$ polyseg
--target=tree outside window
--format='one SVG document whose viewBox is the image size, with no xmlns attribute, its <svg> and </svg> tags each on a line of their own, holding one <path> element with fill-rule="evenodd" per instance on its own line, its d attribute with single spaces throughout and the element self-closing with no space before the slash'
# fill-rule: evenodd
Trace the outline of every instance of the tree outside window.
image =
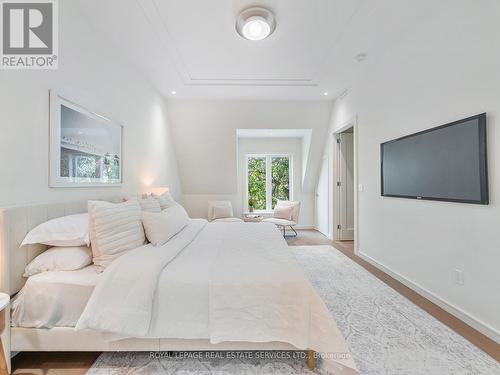
<svg viewBox="0 0 500 375">
<path fill-rule="evenodd" d="M 289 163 L 289 157 L 272 157 L 272 170 L 271 174 L 272 182 L 271 180 L 272 196 L 272 208 L 273 210 L 278 200 L 289 200 L 289 195 L 290 191 L 289 186 L 289 176 L 290 172 Z"/>
<path fill-rule="evenodd" d="M 278 200 L 289 200 L 291 191 L 290 187 L 291 173 L 291 157 L 287 155 L 247 155 L 247 183 L 248 203 L 249 209 L 262 210 L 270 210 L 274 208 Z"/>
<path fill-rule="evenodd" d="M 249 201 L 253 203 L 253 209 L 258 210 L 266 210 L 266 158 L 256 157 L 252 157 L 248 159 L 248 193 Z"/>
</svg>

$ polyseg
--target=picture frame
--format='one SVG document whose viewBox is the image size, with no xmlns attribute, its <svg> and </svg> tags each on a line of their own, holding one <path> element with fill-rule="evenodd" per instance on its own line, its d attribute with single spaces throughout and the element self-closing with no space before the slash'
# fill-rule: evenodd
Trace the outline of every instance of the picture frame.
<svg viewBox="0 0 500 375">
<path fill-rule="evenodd" d="M 50 135 L 49 186 L 55 188 L 80 187 L 92 187 L 121 186 L 123 181 L 122 145 L 123 137 L 123 126 L 112 120 L 88 109 L 66 98 L 54 90 L 50 90 L 49 95 L 50 112 L 49 119 Z"/>
</svg>

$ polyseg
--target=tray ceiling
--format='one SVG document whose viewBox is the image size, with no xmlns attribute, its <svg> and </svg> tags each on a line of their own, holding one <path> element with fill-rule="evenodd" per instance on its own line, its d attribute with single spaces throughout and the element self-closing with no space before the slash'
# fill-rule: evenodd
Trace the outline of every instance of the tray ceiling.
<svg viewBox="0 0 500 375">
<path fill-rule="evenodd" d="M 368 61 L 376 50 L 410 24 L 418 21 L 419 13 L 425 12 L 436 3 L 429 2 L 427 6 L 384 0 L 373 2 L 366 0 L 270 0 L 253 2 L 246 0 L 110 0 L 100 1 L 96 12 L 96 1 L 76 0 L 92 26 L 117 49 L 124 59 L 131 63 L 165 96 L 183 99 L 201 98 L 270 99 L 289 100 L 298 99 L 331 100 L 344 91 L 348 84 L 361 75 L 363 67 L 354 57 L 360 53 L 368 52 Z M 238 13 L 251 6 L 263 6 L 274 12 L 277 23 L 276 31 L 268 38 L 261 41 L 250 41 L 240 37 L 234 28 Z"/>
</svg>

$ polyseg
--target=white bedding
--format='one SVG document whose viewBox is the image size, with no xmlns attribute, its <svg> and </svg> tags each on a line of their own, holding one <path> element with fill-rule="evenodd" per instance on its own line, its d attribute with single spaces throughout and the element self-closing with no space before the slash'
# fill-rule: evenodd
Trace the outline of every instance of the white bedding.
<svg viewBox="0 0 500 375">
<path fill-rule="evenodd" d="M 275 226 L 271 224 L 221 223 L 206 225 L 206 221 L 192 220 L 186 228 L 163 246 L 155 247 L 147 245 L 132 251 L 116 260 L 105 272 L 94 291 L 77 325 L 77 329 L 93 329 L 108 333 L 113 337 L 188 338 L 205 338 L 214 343 L 225 341 L 242 341 L 257 342 L 280 341 L 289 343 L 300 349 L 312 349 L 316 351 L 341 356 L 349 352 L 343 337 L 322 301 L 310 284 Z M 339 373 L 353 374 L 354 362 L 348 356 L 334 359 Z"/>
<path fill-rule="evenodd" d="M 158 283 L 161 274 L 180 252 L 195 239 L 206 224 L 206 220 L 198 219 L 192 219 L 184 229 L 169 240 L 166 244 L 156 247 L 150 244 L 139 247 L 118 258 L 105 270 L 76 326 L 79 330 L 89 328 L 118 335 L 122 337 L 146 337 L 150 328 L 154 298 L 158 289 L 162 289 L 163 285 Z M 185 268 L 185 273 L 191 273 L 190 268 Z M 162 320 L 167 321 L 171 320 L 163 316 Z M 175 303 L 183 303 L 183 298 Z"/>
<path fill-rule="evenodd" d="M 12 325 L 21 327 L 40 328 L 65 327 L 74 327 L 85 307 L 101 274 L 97 271 L 97 267 L 92 265 L 75 271 L 53 271 L 43 272 L 29 277 L 25 285 L 12 302 Z"/>
<path fill-rule="evenodd" d="M 108 333 L 109 339 L 129 337 L 208 339 L 213 343 L 228 341 L 266 342 L 271 341 L 287 342 L 300 349 L 311 349 L 326 353 L 349 353 L 348 349 L 341 334 L 322 301 L 306 278 L 276 227 L 271 224 L 224 223 L 208 224 L 204 220 L 196 219 L 163 246 L 155 247 L 149 244 L 133 250 L 114 261 L 103 273 L 98 274 L 93 266 L 77 271 L 46 272 L 30 278 L 14 303 L 13 325 L 28 327 L 74 326 L 77 320 L 77 329 L 89 328 Z M 335 361 L 342 366 L 336 371 L 340 374 L 353 374 L 354 364 L 350 358 Z"/>
</svg>

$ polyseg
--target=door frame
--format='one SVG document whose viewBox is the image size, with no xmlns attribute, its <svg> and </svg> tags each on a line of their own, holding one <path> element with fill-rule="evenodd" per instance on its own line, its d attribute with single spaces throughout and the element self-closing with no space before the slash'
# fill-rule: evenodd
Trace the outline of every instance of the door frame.
<svg viewBox="0 0 500 375">
<path fill-rule="evenodd" d="M 331 239 L 333 235 L 331 231 L 330 209 L 331 203 L 330 189 L 331 187 L 330 179 L 331 175 L 331 170 L 330 159 L 328 153 L 321 158 L 321 164 L 319 173 L 318 178 L 318 182 L 315 193 L 315 208 L 316 212 L 315 219 L 315 229 L 327 237 Z M 318 220 L 317 220 L 319 215 L 318 210 L 318 189 L 320 181 L 323 163 L 326 162 L 327 173 L 326 177 L 327 181 L 326 180 L 327 186 L 326 192 L 327 208 L 328 208 L 327 215 L 327 234 L 320 231 Z"/>
<path fill-rule="evenodd" d="M 358 253 L 359 237 L 358 203 L 358 196 L 359 192 L 358 185 L 358 130 L 357 117 L 356 115 L 334 131 L 332 135 L 333 143 L 333 161 L 330 169 L 332 173 L 330 195 L 332 203 L 330 207 L 332 211 L 331 230 L 333 240 L 339 240 L 337 226 L 340 221 L 338 206 L 337 182 L 340 178 L 338 168 L 336 168 L 338 163 L 339 145 L 337 141 L 339 134 L 352 127 L 354 135 L 353 138 L 353 169 L 354 207 L 354 251 L 356 255 Z"/>
</svg>

